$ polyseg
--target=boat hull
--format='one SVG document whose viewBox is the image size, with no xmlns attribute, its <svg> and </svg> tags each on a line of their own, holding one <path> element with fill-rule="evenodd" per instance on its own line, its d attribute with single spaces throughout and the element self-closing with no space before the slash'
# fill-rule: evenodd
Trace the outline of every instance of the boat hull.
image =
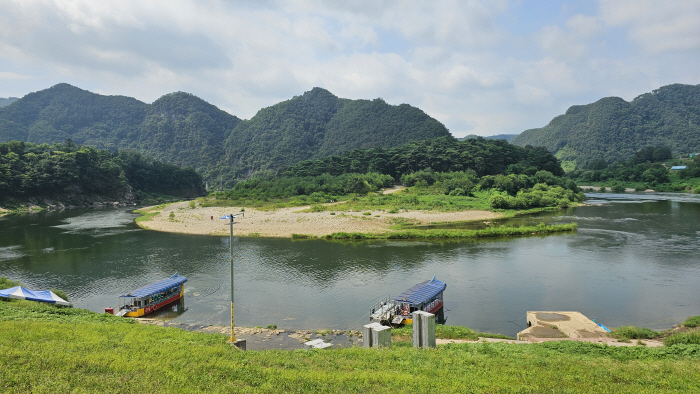
<svg viewBox="0 0 700 394">
<path fill-rule="evenodd" d="M 137 309 L 124 314 L 125 317 L 141 317 L 150 313 L 152 313 L 178 300 L 183 296 L 182 292 L 175 295 L 163 301 L 156 304 L 147 306 L 143 308 Z M 184 286 L 183 291 L 184 293 Z"/>
</svg>

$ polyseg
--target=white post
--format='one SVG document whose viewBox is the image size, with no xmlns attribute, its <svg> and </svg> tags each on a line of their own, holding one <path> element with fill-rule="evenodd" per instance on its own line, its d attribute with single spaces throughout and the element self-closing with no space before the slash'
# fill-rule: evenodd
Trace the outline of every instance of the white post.
<svg viewBox="0 0 700 394">
<path fill-rule="evenodd" d="M 391 348 L 391 327 L 381 325 L 377 325 L 372 328 L 372 343 L 373 347 L 386 347 Z"/>
<path fill-rule="evenodd" d="M 418 348 L 429 347 L 436 347 L 435 334 L 435 315 L 433 314 L 422 311 L 417 311 L 412 313 L 413 319 L 413 346 Z"/>
</svg>

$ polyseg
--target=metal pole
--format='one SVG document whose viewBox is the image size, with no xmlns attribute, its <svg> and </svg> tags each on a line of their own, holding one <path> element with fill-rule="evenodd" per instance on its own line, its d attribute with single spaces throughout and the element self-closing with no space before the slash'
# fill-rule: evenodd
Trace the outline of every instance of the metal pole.
<svg viewBox="0 0 700 394">
<path fill-rule="evenodd" d="M 234 320 L 234 270 L 233 247 L 233 216 L 234 215 L 230 214 L 230 254 L 231 276 L 231 339 L 230 337 L 231 342 L 236 342 L 236 339 L 234 331 L 234 325 L 235 327 Z"/>
</svg>

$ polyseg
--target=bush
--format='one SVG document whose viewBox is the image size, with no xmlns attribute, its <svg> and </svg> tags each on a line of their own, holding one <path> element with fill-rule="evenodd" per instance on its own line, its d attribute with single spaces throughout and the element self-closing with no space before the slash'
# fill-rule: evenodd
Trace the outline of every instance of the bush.
<svg viewBox="0 0 700 394">
<path fill-rule="evenodd" d="M 4 276 L 3 276 L 1 277 L 0 278 L 0 290 L 5 289 L 6 289 L 22 285 L 17 281 L 13 281 Z"/>
<path fill-rule="evenodd" d="M 693 317 L 689 317 L 683 324 L 683 326 L 690 328 L 692 328 L 700 326 L 700 316 L 691 316 Z"/>
<path fill-rule="evenodd" d="M 621 326 L 614 330 L 610 335 L 615 338 L 622 339 L 649 339 L 657 337 L 660 335 L 659 333 L 654 331 L 647 328 L 638 327 L 634 326 Z"/>
<path fill-rule="evenodd" d="M 664 339 L 664 346 L 671 346 L 679 344 L 700 344 L 700 331 L 692 331 L 694 332 L 679 333 L 675 333 L 665 338 Z"/>
</svg>

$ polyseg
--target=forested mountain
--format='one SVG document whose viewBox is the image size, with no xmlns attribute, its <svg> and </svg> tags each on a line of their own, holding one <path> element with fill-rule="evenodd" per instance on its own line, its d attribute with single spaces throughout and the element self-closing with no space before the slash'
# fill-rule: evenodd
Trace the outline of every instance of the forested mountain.
<svg viewBox="0 0 700 394">
<path fill-rule="evenodd" d="M 302 161 L 288 168 L 283 175 L 300 177 L 307 176 L 316 176 L 324 174 L 337 175 L 348 173 L 363 173 L 374 172 L 389 175 L 398 180 L 404 175 L 426 170 L 445 172 L 472 170 L 479 176 L 502 174 L 521 174 L 534 175 L 537 171 L 546 170 L 557 176 L 564 175 L 559 161 L 543 147 L 519 147 L 502 140 L 469 139 L 461 142 L 451 136 L 428 140 L 413 142 L 394 148 L 358 149 L 345 152 L 341 155 L 330 156 L 315 160 Z"/>
<path fill-rule="evenodd" d="M 628 102 L 618 97 L 608 97 L 591 104 L 571 106 L 564 115 L 557 116 L 544 128 L 526 130 L 510 142 L 520 146 L 530 145 L 544 146 L 562 160 L 574 162 L 578 166 L 585 166 L 587 162 L 601 159 L 609 163 L 630 158 L 638 151 L 646 147 L 667 146 L 672 149 L 674 156 L 687 153 L 694 153 L 700 151 L 700 85 L 687 85 L 675 84 L 662 87 L 650 93 L 643 94 Z"/>
<path fill-rule="evenodd" d="M 129 151 L 112 152 L 91 147 L 79 146 L 71 142 L 64 144 L 36 144 L 19 141 L 12 141 L 7 143 L 0 143 L 0 203 L 14 202 L 21 204 L 28 201 L 46 199 L 72 204 L 81 204 L 104 201 L 137 202 L 141 193 L 153 193 L 166 194 L 181 197 L 195 197 L 205 194 L 201 176 L 191 168 L 183 168 L 160 162 L 137 152 Z"/>
<path fill-rule="evenodd" d="M 356 100 L 342 99 L 321 88 L 316 88 L 302 95 L 261 110 L 250 120 L 243 121 L 190 94 L 179 92 L 166 95 L 149 104 L 125 96 L 103 96 L 65 84 L 58 84 L 48 89 L 26 95 L 14 104 L 0 109 L 0 143 L 15 140 L 37 143 L 57 143 L 70 139 L 75 143 L 113 150 L 124 149 L 135 150 L 171 164 L 193 167 L 209 180 L 225 174 L 229 179 L 248 176 L 253 173 L 278 170 L 301 160 L 321 157 L 357 148 L 397 146 L 410 141 L 449 135 L 448 131 L 443 125 L 420 110 L 405 104 L 393 107 L 382 100 Z"/>
<path fill-rule="evenodd" d="M 442 124 L 419 109 L 405 104 L 394 106 L 388 104 L 381 99 L 367 100 L 354 100 L 338 98 L 325 89 L 315 88 L 301 95 L 261 110 L 251 119 L 240 123 L 232 132 L 226 144 L 226 163 L 232 166 L 229 173 L 234 176 L 248 176 L 253 173 L 267 170 L 275 171 L 303 160 L 317 158 L 357 148 L 392 147 L 415 141 L 450 135 L 448 130 Z"/>
<path fill-rule="evenodd" d="M 0 98 L 0 108 L 9 105 L 15 101 L 16 101 L 20 98 L 14 97 L 10 97 L 6 98 Z"/>
<path fill-rule="evenodd" d="M 511 141 L 514 137 L 518 135 L 519 134 L 501 134 L 489 136 L 482 137 L 474 134 L 471 134 L 461 138 L 458 138 L 458 140 L 463 141 L 469 139 L 483 138 L 488 140 L 489 139 L 502 139 L 507 141 Z"/>
<path fill-rule="evenodd" d="M 230 131 L 241 120 L 190 94 L 179 92 L 166 95 L 149 105 L 130 97 L 100 95 L 65 84 L 58 84 L 48 89 L 26 95 L 11 106 L 0 108 L 0 142 L 16 140 L 38 143 L 50 143 L 63 142 L 69 139 L 76 143 L 112 150 L 123 149 L 137 150 L 169 163 L 184 166 L 192 166 L 204 173 L 213 171 L 223 156 L 222 146 Z"/>
</svg>

